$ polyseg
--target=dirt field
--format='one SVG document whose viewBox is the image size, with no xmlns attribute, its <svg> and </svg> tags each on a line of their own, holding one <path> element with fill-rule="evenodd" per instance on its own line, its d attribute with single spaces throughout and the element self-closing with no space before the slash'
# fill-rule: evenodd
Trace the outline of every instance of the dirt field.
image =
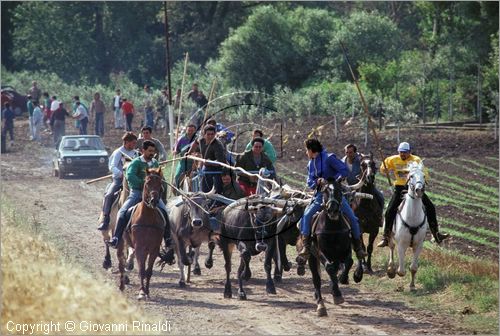
<svg viewBox="0 0 500 336">
<path fill-rule="evenodd" d="M 297 276 L 294 268 L 289 272 L 285 272 L 283 283 L 277 285 L 277 295 L 266 295 L 262 257 L 252 258 L 253 277 L 246 285 L 248 301 L 239 301 L 236 297 L 236 280 L 233 281 L 233 299 L 223 299 L 224 268 L 221 252 L 216 248 L 214 266 L 211 270 L 202 268 L 202 277 L 193 276 L 191 285 L 184 289 L 178 288 L 178 274 L 175 268 L 167 266 L 161 274 L 156 268 L 152 280 L 151 300 L 144 304 L 146 311 L 163 317 L 171 322 L 172 333 L 181 334 L 361 334 L 464 334 L 468 332 L 457 328 L 454 320 L 450 317 L 410 308 L 394 298 L 392 293 L 376 294 L 362 283 L 341 287 L 346 301 L 342 306 L 334 306 L 328 288 L 328 280 L 323 280 L 323 291 L 329 316 L 325 318 L 316 318 L 312 284 L 309 271 L 304 277 Z M 52 176 L 52 160 L 54 151 L 47 140 L 44 147 L 26 140 L 27 124 L 25 120 L 16 122 L 17 141 L 8 154 L 2 154 L 1 166 L 2 174 L 2 193 L 17 206 L 19 211 L 42 227 L 43 232 L 59 243 L 65 253 L 83 264 L 90 273 L 104 273 L 109 282 L 117 282 L 118 276 L 102 269 L 104 248 L 100 233 L 96 228 L 105 182 L 86 185 L 85 180 L 76 178 L 61 180 Z M 443 158 L 464 157 L 498 169 L 498 146 L 490 133 L 445 134 L 437 132 L 428 133 L 424 137 L 416 131 L 405 134 L 404 140 L 410 141 L 421 156 L 429 159 L 429 166 L 436 171 L 448 172 L 448 166 Z M 290 140 L 284 147 L 287 159 L 280 161 L 284 168 L 304 174 L 306 161 L 302 148 L 303 134 L 311 128 L 305 127 L 286 129 Z M 498 258 L 498 248 L 481 248 L 459 238 L 452 238 L 446 245 L 474 255 L 483 255 L 489 258 Z M 329 149 L 338 153 L 347 142 L 360 142 L 361 137 L 347 134 L 337 141 L 330 135 L 321 139 Z M 385 134 L 384 153 L 394 153 L 396 144 L 393 132 Z M 120 142 L 118 130 L 112 130 L 105 138 L 106 145 L 114 149 Z M 133 271 L 130 284 L 124 293 L 134 299 L 138 286 L 137 273 Z M 478 177 L 462 173 L 463 178 L 498 186 L 498 178 L 485 181 Z M 498 228 L 498 223 L 479 218 L 473 224 L 493 229 Z M 438 215 L 442 211 L 456 212 L 455 207 L 438 207 Z M 290 172 L 290 176 L 300 180 L 302 176 Z M 292 135 L 301 132 L 301 136 L 292 141 Z M 273 137 L 273 141 L 279 149 L 279 140 Z M 113 255 L 113 271 L 117 260 Z M 471 223 L 469 218 L 458 218 Z M 293 152 L 296 159 L 290 158 Z"/>
</svg>

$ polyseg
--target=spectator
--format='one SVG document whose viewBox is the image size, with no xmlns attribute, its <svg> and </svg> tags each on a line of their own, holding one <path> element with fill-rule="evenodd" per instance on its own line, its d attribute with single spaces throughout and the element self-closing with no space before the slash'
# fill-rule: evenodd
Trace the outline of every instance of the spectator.
<svg viewBox="0 0 500 336">
<path fill-rule="evenodd" d="M 87 135 L 87 127 L 89 119 L 88 116 L 88 111 L 84 105 L 82 105 L 80 101 L 75 101 L 76 106 L 76 110 L 74 114 L 73 113 L 73 118 L 77 119 L 79 121 L 80 127 L 79 126 L 80 135 Z"/>
<path fill-rule="evenodd" d="M 134 107 L 132 103 L 130 102 L 125 98 L 122 99 L 122 104 L 121 108 L 125 117 L 126 123 L 126 130 L 128 131 L 132 131 L 132 122 L 134 115 Z"/>
<path fill-rule="evenodd" d="M 193 83 L 192 86 L 192 90 L 187 94 L 187 98 L 192 100 L 193 102 L 197 103 L 197 101 L 199 93 L 198 89 L 198 85 L 197 83 Z M 179 93 L 179 90 L 178 91 Z"/>
<path fill-rule="evenodd" d="M 7 132 L 9 133 L 11 142 L 10 143 L 11 147 L 14 143 L 14 122 L 15 116 L 14 112 L 10 107 L 10 103 L 6 102 L 4 105 L 5 108 L 2 112 L 2 135 L 6 140 L 6 136 Z"/>
<path fill-rule="evenodd" d="M 44 92 L 43 95 L 43 113 L 44 111 L 43 119 L 43 123 L 46 129 L 49 129 L 51 117 L 51 104 L 52 100 L 51 100 L 48 92 Z"/>
<path fill-rule="evenodd" d="M 144 126 L 148 126 L 152 128 L 154 127 L 154 117 L 153 102 L 153 98 L 152 91 L 149 85 L 145 85 L 144 88 L 145 95 L 144 98 L 144 120 L 143 124 Z"/>
<path fill-rule="evenodd" d="M 27 95 L 27 109 L 29 116 L 29 130 L 28 135 L 30 140 L 33 140 L 34 136 L 33 125 L 33 114 L 34 108 L 33 99 L 31 95 Z"/>
<path fill-rule="evenodd" d="M 53 138 L 56 149 L 58 147 L 62 137 L 63 136 L 65 135 L 65 120 L 66 116 L 71 116 L 65 108 L 63 103 L 59 103 L 59 108 L 52 114 L 51 125 L 52 123 L 53 134 Z"/>
<path fill-rule="evenodd" d="M 101 93 L 97 92 L 94 95 L 94 99 L 91 103 L 90 108 L 90 120 L 94 114 L 95 112 L 95 134 L 100 136 L 104 136 L 104 121 L 105 105 L 101 99 L 100 98 L 100 94 Z"/>
<path fill-rule="evenodd" d="M 114 112 L 114 125 L 115 129 L 123 129 L 123 121 L 121 108 L 122 104 L 121 93 L 120 89 L 116 89 L 116 95 L 114 96 L 113 101 L 112 107 Z"/>
<path fill-rule="evenodd" d="M 32 82 L 32 86 L 29 91 L 29 95 L 32 97 L 33 101 L 39 101 L 42 97 L 41 89 L 39 87 L 38 89 L 37 83 L 38 82 L 34 81 Z"/>
<path fill-rule="evenodd" d="M 56 96 L 52 96 L 50 111 L 51 117 L 53 113 L 59 108 L 60 102 L 58 101 Z M 52 128 L 52 123 L 51 126 Z"/>
<path fill-rule="evenodd" d="M 33 141 L 38 141 L 41 145 L 41 137 L 40 130 L 43 120 L 43 115 L 42 108 L 43 106 L 38 104 L 38 101 L 35 101 L 35 107 L 33 113 L 32 119 L 33 127 Z"/>
</svg>

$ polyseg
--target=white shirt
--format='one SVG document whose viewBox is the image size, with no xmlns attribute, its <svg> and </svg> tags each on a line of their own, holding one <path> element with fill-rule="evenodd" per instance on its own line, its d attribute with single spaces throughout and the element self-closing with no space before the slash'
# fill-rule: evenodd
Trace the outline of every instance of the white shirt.
<svg viewBox="0 0 500 336">
<path fill-rule="evenodd" d="M 121 96 L 118 95 L 114 97 L 114 106 L 115 108 L 119 108 L 120 104 L 119 106 Z"/>
<path fill-rule="evenodd" d="M 125 160 L 126 155 L 132 159 L 136 158 L 138 154 L 135 149 L 130 150 L 126 150 L 124 146 L 121 146 L 114 151 L 110 156 L 108 166 L 110 171 L 112 172 L 113 178 L 123 178 L 123 168 Z"/>
<path fill-rule="evenodd" d="M 52 112 L 57 110 L 59 108 L 60 104 L 60 102 L 56 100 L 55 100 L 53 101 L 52 101 L 50 109 Z"/>
</svg>

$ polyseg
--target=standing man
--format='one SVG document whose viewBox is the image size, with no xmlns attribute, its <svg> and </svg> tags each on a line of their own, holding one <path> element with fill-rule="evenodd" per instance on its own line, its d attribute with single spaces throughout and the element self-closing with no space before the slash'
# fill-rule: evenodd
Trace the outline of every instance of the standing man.
<svg viewBox="0 0 500 336">
<path fill-rule="evenodd" d="M 33 116 L 34 108 L 33 99 L 31 95 L 27 95 L 27 109 L 29 116 L 29 130 L 28 135 L 30 140 L 32 140 L 34 139 L 33 120 Z"/>
<path fill-rule="evenodd" d="M 132 103 L 130 102 L 125 98 L 123 98 L 122 101 L 121 109 L 123 112 L 124 117 L 125 115 L 126 125 L 126 130 L 128 131 L 132 131 L 132 124 L 134 113 L 134 107 Z"/>
<path fill-rule="evenodd" d="M 43 113 L 44 111 L 43 119 L 43 123 L 46 130 L 49 129 L 51 117 L 51 100 L 48 92 L 44 92 L 43 95 Z"/>
<path fill-rule="evenodd" d="M 59 108 L 55 111 L 53 112 L 51 122 L 52 127 L 53 131 L 53 138 L 56 149 L 58 147 L 62 137 L 65 135 L 65 120 L 66 116 L 71 116 L 65 108 L 63 103 L 59 103 Z"/>
<path fill-rule="evenodd" d="M 92 120 L 92 116 L 95 116 L 94 121 L 95 119 L 95 134 L 100 136 L 104 136 L 104 120 L 105 106 L 104 102 L 100 99 L 100 94 L 101 93 L 97 92 L 94 95 L 94 99 L 91 103 L 90 108 L 90 115 Z"/>
<path fill-rule="evenodd" d="M 142 201 L 142 194 L 147 168 L 159 168 L 159 163 L 154 158 L 156 151 L 154 142 L 147 140 L 143 142 L 142 155 L 134 159 L 128 167 L 125 174 L 130 188 L 130 193 L 128 198 L 118 212 L 117 221 L 114 234 L 111 241 L 108 244 L 116 249 L 125 229 L 130 215 L 128 211 L 131 207 Z M 165 218 L 168 218 L 167 213 L 167 209 L 161 197 L 157 206 L 162 212 Z M 164 229 L 164 239 L 166 247 L 170 247 L 170 230 Z"/>
<path fill-rule="evenodd" d="M 41 135 L 40 133 L 41 125 L 43 121 L 43 117 L 42 106 L 39 105 L 37 101 L 35 101 L 35 107 L 33 113 L 32 119 L 33 127 L 33 141 L 38 141 L 41 145 Z"/>
<path fill-rule="evenodd" d="M 153 96 L 152 91 L 149 85 L 145 85 L 144 88 L 144 94 L 145 92 L 144 101 L 144 122 L 143 126 L 148 126 L 152 128 L 154 127 L 154 119 L 153 100 Z"/>
<path fill-rule="evenodd" d="M 402 201 L 402 192 L 408 188 L 407 184 L 408 164 L 411 162 L 421 163 L 421 158 L 411 154 L 411 148 L 409 142 L 401 142 L 398 147 L 398 154 L 389 157 L 384 160 L 385 164 L 383 162 L 380 168 L 381 173 L 393 173 L 395 178 L 394 185 L 394 192 L 389 202 L 385 215 L 384 235 L 377 247 L 383 247 L 388 246 L 391 236 L 393 224 L 397 213 L 397 210 Z M 443 234 L 439 232 L 435 207 L 425 192 L 422 199 L 427 217 L 430 230 L 437 244 L 449 237 L 449 234 Z M 428 177 L 426 171 L 426 178 Z"/>
<path fill-rule="evenodd" d="M 136 147 L 138 148 L 142 148 L 142 146 L 143 142 L 147 140 L 152 141 L 155 143 L 156 151 L 157 149 L 157 155 L 154 157 L 160 161 L 163 161 L 167 159 L 167 154 L 163 145 L 158 139 L 152 137 L 152 128 L 148 126 L 144 126 L 141 130 L 141 135 L 143 136 L 139 139 L 138 139 Z"/>
<path fill-rule="evenodd" d="M 193 124 L 189 124 L 186 128 L 186 132 L 183 136 L 179 138 L 175 146 L 174 151 L 174 155 L 179 155 L 183 156 L 188 150 L 191 143 L 195 140 L 196 126 Z M 193 163 L 191 159 L 184 158 L 184 159 L 178 161 L 176 168 L 175 173 L 174 179 L 176 187 L 180 188 L 180 181 L 181 175 L 191 171 Z"/>
<path fill-rule="evenodd" d="M 259 129 L 255 129 L 252 135 L 254 140 L 256 137 L 264 139 L 264 143 L 263 151 L 269 158 L 273 164 L 276 162 L 277 157 L 276 152 L 271 142 L 263 137 L 263 131 Z M 245 149 L 246 152 L 252 148 L 252 141 L 250 141 L 247 145 Z"/>
<path fill-rule="evenodd" d="M 251 173 L 258 173 L 261 168 L 265 168 L 272 173 L 269 178 L 273 179 L 276 176 L 274 167 L 271 161 L 263 151 L 264 139 L 260 138 L 256 138 L 252 140 L 252 149 L 244 153 L 236 162 L 236 166 L 242 168 Z M 239 176 L 238 182 L 241 188 L 244 192 L 246 197 L 256 193 L 258 177 L 248 176 L 243 174 Z"/>
<path fill-rule="evenodd" d="M 199 93 L 198 88 L 198 84 L 193 82 L 191 91 L 187 94 L 187 98 L 192 100 L 195 103 L 197 103 L 197 101 Z"/>
<path fill-rule="evenodd" d="M 112 174 L 112 182 L 107 186 L 103 200 L 102 213 L 102 221 L 99 223 L 98 230 L 104 231 L 108 229 L 109 225 L 111 207 L 115 200 L 115 193 L 123 186 L 123 168 L 126 160 L 132 160 L 136 158 L 138 153 L 136 152 L 137 136 L 131 132 L 127 132 L 122 136 L 123 145 L 115 150 L 111 155 L 109 161 L 109 169 Z"/>
<path fill-rule="evenodd" d="M 313 216 L 321 209 L 323 201 L 323 193 L 318 189 L 323 180 L 345 178 L 348 172 L 345 164 L 332 153 L 328 153 L 317 139 L 309 139 L 304 142 L 306 147 L 306 153 L 309 160 L 308 165 L 308 176 L 307 183 L 308 187 L 314 190 L 313 202 L 308 205 L 300 222 L 300 229 L 303 246 L 297 257 L 297 262 L 304 266 L 310 255 L 310 236 Z M 347 216 L 351 224 L 352 244 L 358 259 L 366 258 L 366 253 L 362 247 L 360 239 L 360 230 L 358 220 L 344 196 L 342 196 L 341 212 Z"/>
<path fill-rule="evenodd" d="M 41 89 L 37 86 L 37 82 L 36 81 L 32 81 L 32 86 L 29 91 L 29 93 L 34 101 L 40 101 L 41 97 L 42 99 L 42 94 Z"/>
<path fill-rule="evenodd" d="M 113 102 L 112 106 L 114 113 L 114 125 L 115 129 L 123 129 L 123 121 L 121 108 L 122 104 L 121 93 L 120 89 L 116 89 L 116 94 L 113 98 Z"/>
<path fill-rule="evenodd" d="M 11 141 L 10 143 L 11 147 L 14 143 L 14 122 L 15 116 L 14 111 L 10 108 L 10 104 L 11 103 L 7 102 L 4 105 L 4 109 L 2 112 L 2 134 L 6 141 L 6 136 L 7 132 L 9 133 Z"/>
<path fill-rule="evenodd" d="M 75 103 L 76 109 L 74 114 L 73 115 L 74 118 L 79 121 L 79 122 L 80 128 L 79 126 L 80 135 L 87 135 L 87 126 L 89 121 L 88 114 L 88 110 L 77 100 Z"/>
<path fill-rule="evenodd" d="M 60 102 L 58 101 L 56 96 L 52 96 L 50 108 L 50 115 L 52 116 L 53 113 L 59 108 L 60 104 Z M 51 132 L 52 130 L 52 123 L 51 125 Z"/>
<path fill-rule="evenodd" d="M 224 147 L 220 141 L 215 137 L 216 133 L 216 129 L 211 125 L 206 125 L 203 131 L 203 138 L 197 140 L 191 147 L 189 153 L 197 151 L 201 153 L 203 159 L 221 162 L 227 164 Z M 223 190 L 223 186 L 221 176 L 222 166 L 215 164 L 204 164 L 201 182 L 202 184 L 202 191 L 207 192 L 211 191 L 212 187 L 215 186 L 216 192 L 221 194 Z"/>
</svg>

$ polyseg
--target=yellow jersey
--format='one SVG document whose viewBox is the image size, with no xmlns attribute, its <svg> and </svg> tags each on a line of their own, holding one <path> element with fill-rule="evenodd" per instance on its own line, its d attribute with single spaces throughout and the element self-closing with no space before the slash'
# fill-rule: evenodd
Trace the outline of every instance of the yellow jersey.
<svg viewBox="0 0 500 336">
<path fill-rule="evenodd" d="M 408 172 L 408 164 L 411 162 L 415 162 L 419 163 L 422 161 L 421 158 L 415 155 L 410 155 L 406 160 L 402 160 L 399 154 L 385 158 L 384 162 L 390 175 L 394 180 L 394 186 L 402 186 L 406 185 Z M 381 174 L 386 174 L 386 170 L 382 162 L 380 169 Z M 428 172 L 424 166 L 424 171 L 426 179 L 428 179 Z"/>
</svg>

